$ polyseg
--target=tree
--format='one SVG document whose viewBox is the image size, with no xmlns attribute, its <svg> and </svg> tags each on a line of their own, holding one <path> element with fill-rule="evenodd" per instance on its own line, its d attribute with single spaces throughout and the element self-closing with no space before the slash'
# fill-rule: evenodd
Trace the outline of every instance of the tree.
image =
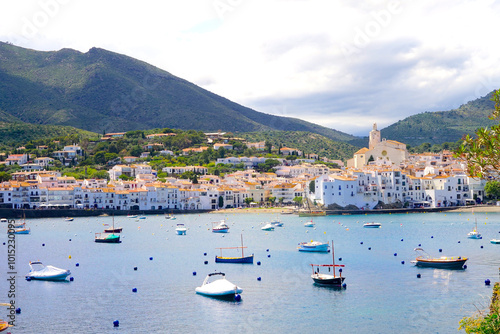
<svg viewBox="0 0 500 334">
<path fill-rule="evenodd" d="M 251 202 L 252 203 L 253 202 L 253 198 L 247 198 L 249 197 L 245 198 L 244 202 L 248 205 L 246 206 L 249 206 Z"/>
<path fill-rule="evenodd" d="M 276 200 L 276 197 L 269 197 L 267 200 L 269 201 L 272 206 L 273 206 Z"/>
<path fill-rule="evenodd" d="M 311 193 L 315 193 L 315 182 L 314 180 L 310 182 L 309 185 L 309 190 Z"/>
<path fill-rule="evenodd" d="M 9 173 L 5 172 L 0 172 L 0 182 L 9 181 L 11 179 L 11 175 Z"/>
<path fill-rule="evenodd" d="M 218 207 L 221 208 L 224 206 L 224 200 L 222 196 L 219 196 L 218 201 Z"/>
<path fill-rule="evenodd" d="M 490 196 L 496 199 L 500 197 L 500 182 L 498 181 L 492 180 L 494 181 L 488 181 L 486 184 L 484 189 L 487 196 Z"/>
<path fill-rule="evenodd" d="M 296 204 L 298 207 L 302 202 L 303 198 L 300 196 L 296 196 L 293 200 Z"/>
<path fill-rule="evenodd" d="M 496 124 L 489 128 L 479 128 L 475 133 L 475 137 L 468 134 L 463 138 L 460 146 L 455 152 L 454 156 L 464 158 L 467 164 L 467 171 L 470 176 L 485 179 L 500 177 L 497 172 L 500 166 L 500 124 Z M 500 89 L 493 93 L 492 101 L 495 101 L 495 109 L 489 119 L 498 119 L 500 115 Z"/>
</svg>

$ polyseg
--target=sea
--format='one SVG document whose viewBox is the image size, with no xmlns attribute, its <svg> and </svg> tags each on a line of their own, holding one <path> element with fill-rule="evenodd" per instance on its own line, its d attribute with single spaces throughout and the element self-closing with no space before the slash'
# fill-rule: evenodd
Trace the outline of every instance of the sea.
<svg viewBox="0 0 500 334">
<path fill-rule="evenodd" d="M 472 316 L 489 306 L 493 284 L 499 279 L 500 244 L 490 244 L 490 239 L 500 238 L 500 213 L 428 213 L 304 217 L 258 213 L 210 213 L 177 215 L 175 220 L 167 220 L 163 215 L 151 215 L 142 220 L 118 216 L 75 218 L 71 223 L 61 218 L 29 219 L 26 224 L 31 228 L 31 235 L 16 235 L 14 268 L 8 269 L 7 224 L 0 225 L 3 230 L 0 239 L 0 303 L 14 302 L 19 311 L 9 332 L 16 333 L 299 333 L 307 332 L 352 333 L 456 333 L 463 317 Z M 194 289 L 201 285 L 208 273 L 223 272 L 228 280 L 242 288 L 241 302 L 220 300 L 196 294 Z M 415 267 L 410 261 L 415 259 L 415 248 L 419 246 L 431 255 L 468 257 L 466 270 L 447 270 Z M 331 264 L 334 258 L 336 264 L 343 264 L 346 287 L 338 289 L 313 285 L 311 264 Z M 29 268 L 28 262 L 36 260 L 57 267 L 71 270 L 72 282 L 25 281 Z M 244 253 L 255 255 L 254 264 L 215 264 L 214 257 L 221 252 L 220 248 L 241 246 L 241 238 L 245 246 Z M 121 244 L 94 243 L 94 234 L 114 223 L 114 227 L 123 227 Z M 298 243 L 311 240 L 334 243 L 334 253 L 304 253 L 297 250 Z M 212 224 L 224 219 L 231 229 L 227 234 L 211 233 Z M 272 231 L 261 231 L 263 224 L 278 218 L 285 224 Z M 474 229 L 476 222 L 483 239 L 477 240 L 468 239 L 466 234 Z M 186 235 L 175 235 L 176 223 L 183 223 L 188 229 Z M 7 296 L 12 289 L 8 272 L 15 272 L 14 299 Z M 240 256 L 241 249 L 222 250 L 224 256 Z M 9 310 L 3 305 L 0 309 L 0 319 L 8 320 Z M 366 222 L 381 222 L 381 228 L 362 228 Z M 316 227 L 303 226 L 313 218 Z"/>
</svg>

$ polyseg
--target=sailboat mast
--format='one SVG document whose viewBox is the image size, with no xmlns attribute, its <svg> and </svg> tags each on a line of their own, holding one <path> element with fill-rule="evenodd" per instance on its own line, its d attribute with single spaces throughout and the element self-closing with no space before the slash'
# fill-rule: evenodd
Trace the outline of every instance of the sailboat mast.
<svg viewBox="0 0 500 334">
<path fill-rule="evenodd" d="M 334 252 L 333 241 L 332 239 L 331 250 L 332 254 L 333 266 L 333 273 L 334 275 L 332 276 L 336 277 L 335 270 L 335 259 Z"/>
<path fill-rule="evenodd" d="M 241 233 L 241 243 L 242 247 L 241 245 L 242 253 L 242 257 L 244 257 L 244 253 L 243 242 L 243 238 Z"/>
</svg>

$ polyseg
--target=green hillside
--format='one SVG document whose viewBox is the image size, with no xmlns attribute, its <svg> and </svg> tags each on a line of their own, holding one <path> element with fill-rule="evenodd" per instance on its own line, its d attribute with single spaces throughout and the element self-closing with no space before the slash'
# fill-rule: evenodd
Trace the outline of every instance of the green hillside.
<svg viewBox="0 0 500 334">
<path fill-rule="evenodd" d="M 380 131 L 383 138 L 399 141 L 412 146 L 416 146 L 423 143 L 438 144 L 446 142 L 455 142 L 459 140 L 466 134 L 472 134 L 480 127 L 490 126 L 494 124 L 498 124 L 498 120 L 491 120 L 488 118 L 494 110 L 494 103 L 491 101 L 492 93 L 467 103 L 454 110 L 435 112 L 428 112 L 422 113 L 408 117 Z"/>
<path fill-rule="evenodd" d="M 318 134 L 299 131 L 268 131 L 266 132 L 243 133 L 238 135 L 250 142 L 267 141 L 277 148 L 280 144 L 290 148 L 295 148 L 302 151 L 306 154 L 311 153 L 315 153 L 322 157 L 326 157 L 330 159 L 346 161 L 348 159 L 352 158 L 354 153 L 360 148 L 343 142 L 337 142 Z"/>
<path fill-rule="evenodd" d="M 261 113 L 233 102 L 146 63 L 127 56 L 96 48 L 84 53 L 69 49 L 63 49 L 59 51 L 44 52 L 21 48 L 7 43 L 0 43 L 0 109 L 0 121 L 19 121 L 37 124 L 67 125 L 99 133 L 108 132 L 119 132 L 167 127 L 172 128 L 211 131 L 219 130 L 237 132 L 276 130 L 305 131 L 318 133 L 335 140 L 348 141 L 356 137 L 341 132 L 297 119 L 277 116 Z"/>
</svg>

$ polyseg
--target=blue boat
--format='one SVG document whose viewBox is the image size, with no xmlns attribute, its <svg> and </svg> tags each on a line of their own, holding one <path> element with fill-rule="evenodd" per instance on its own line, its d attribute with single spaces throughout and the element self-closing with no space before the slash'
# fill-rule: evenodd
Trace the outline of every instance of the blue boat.
<svg viewBox="0 0 500 334">
<path fill-rule="evenodd" d="M 241 240 L 242 246 L 234 247 L 220 248 L 216 248 L 221 250 L 221 256 L 215 256 L 215 262 L 218 263 L 238 263 L 249 264 L 253 264 L 254 254 L 253 254 L 249 256 L 244 256 L 244 252 L 243 249 L 248 247 L 243 246 L 243 239 L 241 235 Z M 222 254 L 222 249 L 240 249 L 241 247 L 242 254 L 241 252 L 241 257 L 223 257 Z"/>
</svg>

